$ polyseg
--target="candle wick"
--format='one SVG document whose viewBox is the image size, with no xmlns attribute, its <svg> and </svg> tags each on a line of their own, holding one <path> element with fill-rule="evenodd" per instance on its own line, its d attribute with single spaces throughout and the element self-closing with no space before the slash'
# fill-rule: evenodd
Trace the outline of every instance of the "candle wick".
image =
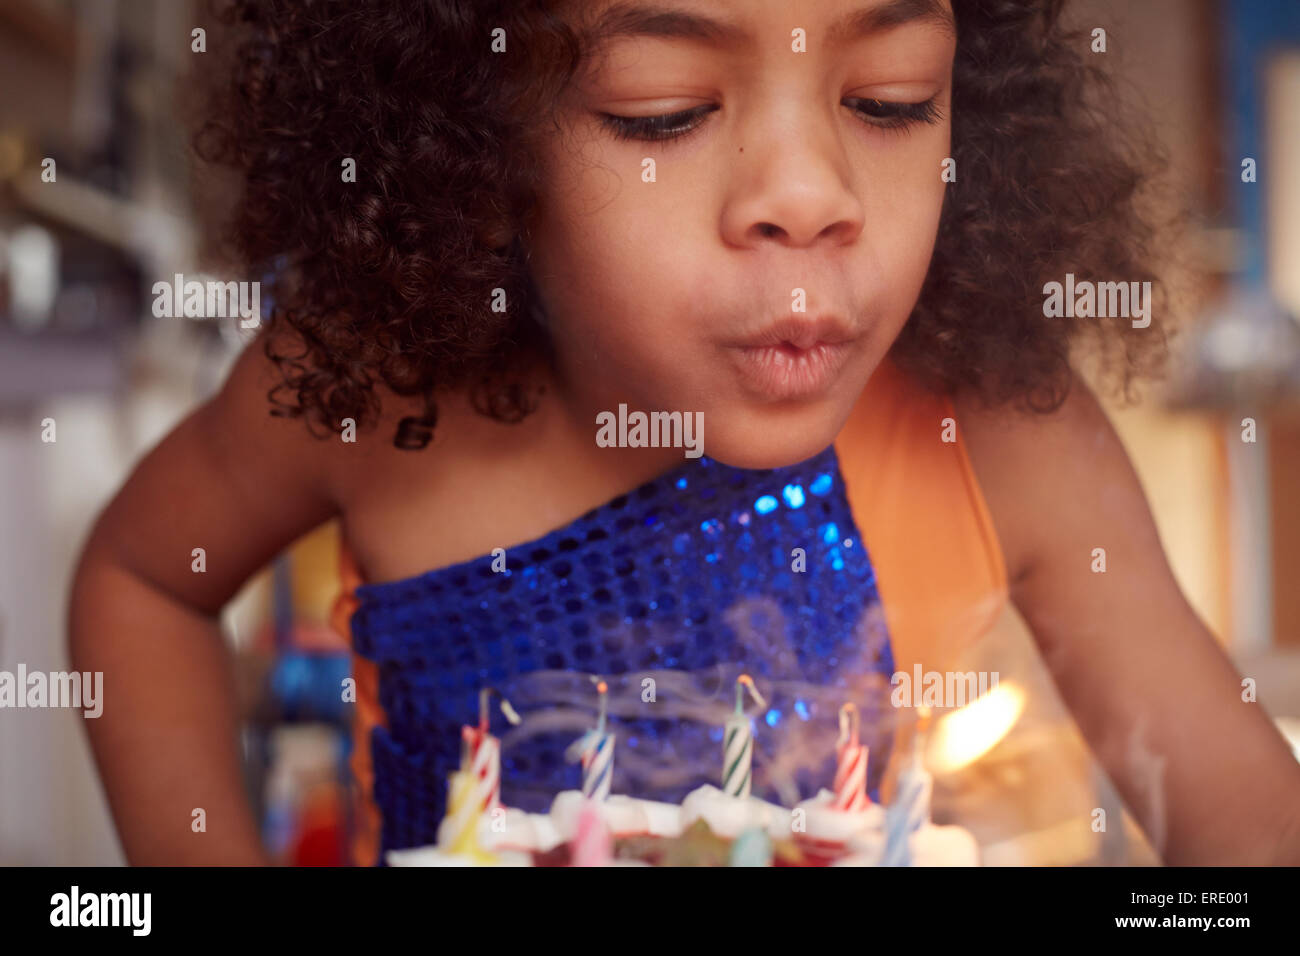
<svg viewBox="0 0 1300 956">
<path fill-rule="evenodd" d="M 598 696 L 599 694 L 598 724 L 597 729 L 602 734 L 605 732 L 608 700 L 608 688 L 606 682 L 596 677 Z"/>
</svg>

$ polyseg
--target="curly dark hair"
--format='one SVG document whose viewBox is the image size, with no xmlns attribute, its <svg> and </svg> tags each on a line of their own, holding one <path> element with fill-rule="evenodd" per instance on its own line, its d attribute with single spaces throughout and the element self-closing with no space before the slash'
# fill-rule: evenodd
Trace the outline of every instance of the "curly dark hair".
<svg viewBox="0 0 1300 956">
<path fill-rule="evenodd" d="M 244 184 L 225 229 L 236 255 L 255 274 L 271 275 L 272 310 L 267 333 L 289 327 L 302 350 L 281 353 L 274 333 L 265 335 L 265 350 L 284 378 L 269 395 L 273 413 L 300 417 L 335 433 L 346 416 L 365 427 L 379 412 L 376 378 L 395 394 L 423 399 L 423 414 L 402 418 L 393 443 L 407 449 L 427 446 L 436 422 L 435 391 L 466 387 L 481 414 L 518 422 L 536 405 L 519 373 L 548 348 L 521 238 L 540 185 L 534 149 L 552 106 L 583 64 L 583 42 L 544 0 L 231 0 L 216 15 L 230 28 L 232 59 L 208 101 L 194 144 L 200 157 L 238 170 Z M 1058 407 L 1070 389 L 1072 344 L 1088 331 L 1118 363 L 1125 393 L 1136 378 L 1159 368 L 1167 349 L 1164 324 L 1130 331 L 1127 320 L 1042 317 L 1043 283 L 1072 272 L 1082 278 L 1151 281 L 1159 302 L 1165 291 L 1150 265 L 1156 228 L 1138 200 L 1159 160 L 1150 143 L 1115 122 L 1115 86 L 1089 51 L 1089 38 L 1062 23 L 1063 0 L 953 0 L 958 32 L 952 107 L 953 154 L 959 179 L 948 185 L 932 262 L 916 306 L 890 354 L 930 388 L 1045 411 Z M 507 53 L 490 53 L 488 40 L 499 26 L 508 38 Z M 339 188 L 344 158 L 356 162 L 356 184 Z M 504 289 L 509 310 L 492 311 L 494 289 Z"/>
</svg>

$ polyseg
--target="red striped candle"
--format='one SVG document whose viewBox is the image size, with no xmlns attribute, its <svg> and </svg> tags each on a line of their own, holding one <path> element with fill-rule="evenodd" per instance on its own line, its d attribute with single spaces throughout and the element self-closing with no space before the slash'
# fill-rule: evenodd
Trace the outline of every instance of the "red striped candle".
<svg viewBox="0 0 1300 956">
<path fill-rule="evenodd" d="M 479 728 L 464 725 L 462 729 L 462 737 L 465 744 L 465 759 L 462 769 L 471 774 L 475 781 L 475 791 L 482 795 L 482 809 L 486 811 L 500 806 L 500 748 L 498 738 Z"/>
<path fill-rule="evenodd" d="M 481 795 L 483 811 L 488 811 L 500 806 L 500 740 L 489 733 L 488 697 L 494 693 L 501 697 L 501 709 L 511 724 L 520 724 L 520 719 L 509 703 L 500 692 L 492 688 L 483 688 L 480 692 L 479 723 L 477 727 L 462 725 L 462 770 L 472 775 L 475 781 L 475 792 Z"/>
<path fill-rule="evenodd" d="M 866 792 L 866 774 L 868 762 L 868 747 L 860 743 L 858 712 L 855 705 L 849 701 L 840 709 L 840 736 L 837 746 L 837 766 L 834 784 L 834 799 L 832 808 L 845 811 L 863 811 L 871 804 Z"/>
</svg>

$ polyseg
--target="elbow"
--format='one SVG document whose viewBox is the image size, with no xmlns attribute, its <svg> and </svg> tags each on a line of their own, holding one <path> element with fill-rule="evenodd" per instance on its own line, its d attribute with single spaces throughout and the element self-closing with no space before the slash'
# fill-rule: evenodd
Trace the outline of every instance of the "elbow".
<svg viewBox="0 0 1300 956">
<path fill-rule="evenodd" d="M 65 648 L 71 669 L 75 671 L 95 670 L 96 657 L 94 620 L 98 617 L 105 590 L 106 569 L 109 565 L 105 546 L 97 534 L 93 533 L 81 550 L 73 572 L 65 614 Z"/>
</svg>

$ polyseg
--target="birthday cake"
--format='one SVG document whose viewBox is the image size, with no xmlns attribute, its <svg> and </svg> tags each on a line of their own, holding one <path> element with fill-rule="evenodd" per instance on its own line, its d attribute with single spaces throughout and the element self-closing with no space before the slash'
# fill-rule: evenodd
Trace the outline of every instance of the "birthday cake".
<svg viewBox="0 0 1300 956">
<path fill-rule="evenodd" d="M 763 699 L 747 676 L 738 680 L 736 712 L 726 721 L 721 788 L 704 784 L 675 804 L 609 793 L 615 737 L 605 726 L 604 683 L 598 685 L 602 703 L 600 721 L 570 748 L 583 763 L 582 789 L 557 793 L 548 813 L 530 813 L 501 805 L 499 741 L 487 732 L 485 697 L 478 727 L 463 727 L 462 768 L 450 776 L 447 812 L 438 830 L 436 845 L 389 851 L 385 861 L 392 866 L 979 866 L 978 844 L 964 827 L 935 825 L 930 818 L 931 779 L 921 760 L 928 713 L 922 715 L 909 757 L 901 768 L 890 804 L 884 807 L 868 799 L 865 784 L 869 748 L 859 743 L 856 708 L 850 703 L 842 707 L 834 788 L 787 808 L 751 795 L 752 728 L 742 709 L 742 695 L 746 690 L 761 704 Z M 519 719 L 503 700 L 503 711 L 514 724 Z"/>
</svg>

